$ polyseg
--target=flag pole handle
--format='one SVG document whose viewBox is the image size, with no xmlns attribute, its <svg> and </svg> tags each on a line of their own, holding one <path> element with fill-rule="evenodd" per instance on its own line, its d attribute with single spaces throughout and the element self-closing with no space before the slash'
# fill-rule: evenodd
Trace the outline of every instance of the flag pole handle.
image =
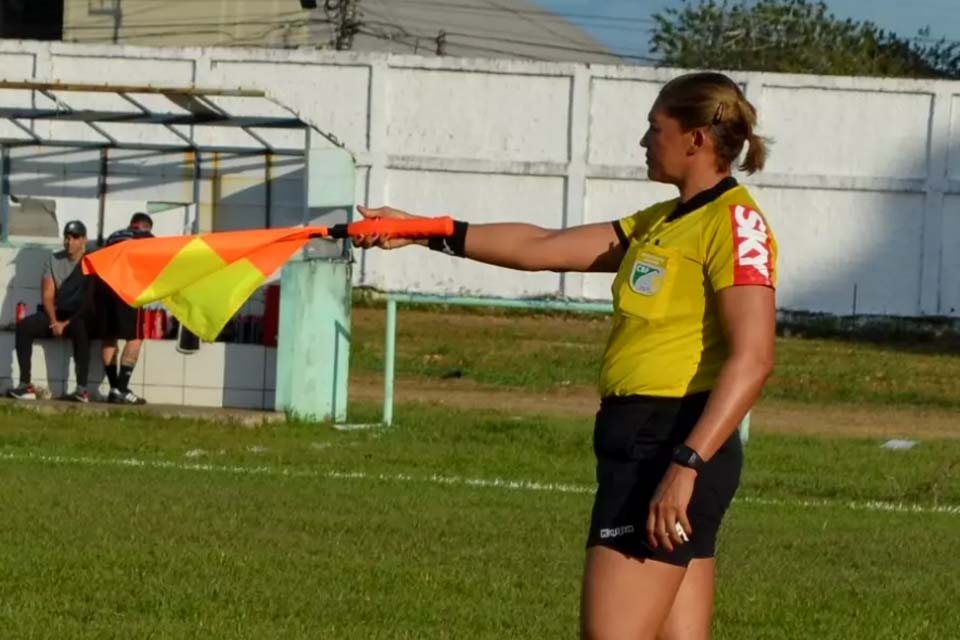
<svg viewBox="0 0 960 640">
<path fill-rule="evenodd" d="M 393 238 L 418 239 L 438 237 L 448 237 L 453 234 L 454 222 L 452 218 L 447 216 L 432 218 L 397 219 L 373 218 L 347 224 L 334 225 L 328 229 L 328 237 L 340 239 L 341 238 L 377 235 L 386 236 Z"/>
</svg>

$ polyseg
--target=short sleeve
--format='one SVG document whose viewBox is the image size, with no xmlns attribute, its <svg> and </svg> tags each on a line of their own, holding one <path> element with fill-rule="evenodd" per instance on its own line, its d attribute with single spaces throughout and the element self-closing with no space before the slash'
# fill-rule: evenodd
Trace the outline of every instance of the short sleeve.
<svg viewBox="0 0 960 640">
<path fill-rule="evenodd" d="M 623 246 L 627 247 L 632 239 L 639 237 L 651 226 L 658 216 L 664 214 L 673 208 L 676 200 L 657 204 L 620 219 L 613 223 L 617 234 Z"/>
<path fill-rule="evenodd" d="M 42 274 L 42 278 L 54 278 L 54 274 L 53 263 L 55 258 L 52 252 L 47 256 L 47 259 L 45 260 Z"/>
<path fill-rule="evenodd" d="M 706 273 L 714 292 L 732 286 L 756 285 L 776 288 L 777 243 L 770 227 L 762 214 L 750 205 L 742 204 L 731 204 L 724 207 L 709 221 L 704 230 L 703 256 Z"/>
</svg>

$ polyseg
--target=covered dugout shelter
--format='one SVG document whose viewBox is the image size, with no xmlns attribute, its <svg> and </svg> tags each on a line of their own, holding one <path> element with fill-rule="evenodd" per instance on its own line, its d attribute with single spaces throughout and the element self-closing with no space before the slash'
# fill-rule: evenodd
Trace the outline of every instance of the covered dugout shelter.
<svg viewBox="0 0 960 640">
<path fill-rule="evenodd" d="M 331 225 L 351 219 L 355 191 L 354 160 L 339 142 L 263 92 L 234 89 L 13 82 L 0 82 L 0 237 L 4 251 L 19 252 L 37 245 L 54 245 L 66 220 L 81 219 L 98 240 L 126 224 L 132 211 L 146 211 L 154 217 L 157 236 L 309 224 Z M 275 359 L 267 355 L 264 366 L 277 368 L 255 377 L 262 387 L 262 406 L 318 418 L 345 419 L 350 328 L 350 247 L 349 243 L 316 240 L 283 269 L 279 336 Z M 236 381 L 250 367 L 232 366 L 228 355 L 223 355 L 223 406 L 230 406 L 227 379 L 232 377 L 237 388 L 255 392 L 255 382 Z M 183 375 L 184 403 L 188 404 L 188 376 Z M 5 273 L 8 294 L 14 276 Z M 192 356 L 186 356 L 183 367 L 190 368 Z"/>
</svg>

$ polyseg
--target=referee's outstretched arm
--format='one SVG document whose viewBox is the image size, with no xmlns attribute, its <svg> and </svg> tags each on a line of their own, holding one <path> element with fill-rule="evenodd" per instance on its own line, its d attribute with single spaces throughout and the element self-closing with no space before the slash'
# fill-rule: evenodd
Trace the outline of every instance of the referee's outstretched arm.
<svg viewBox="0 0 960 640">
<path fill-rule="evenodd" d="M 456 254 L 479 262 L 523 271 L 588 272 L 616 272 L 624 255 L 624 249 L 613 225 L 609 221 L 556 230 L 523 223 L 465 224 L 457 230 L 462 237 L 455 237 Z M 376 234 L 353 240 L 356 247 L 364 248 L 379 247 L 390 249 L 414 243 L 428 245 L 428 241 L 382 238 Z M 364 218 L 385 218 L 402 219 L 419 217 L 391 207 L 369 208 L 358 205 L 357 209 Z"/>
</svg>

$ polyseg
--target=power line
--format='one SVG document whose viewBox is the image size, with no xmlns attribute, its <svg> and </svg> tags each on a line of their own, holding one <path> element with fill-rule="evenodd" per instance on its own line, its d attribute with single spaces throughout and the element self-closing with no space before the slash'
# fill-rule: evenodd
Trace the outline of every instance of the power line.
<svg viewBox="0 0 960 640">
<path fill-rule="evenodd" d="M 508 13 L 516 15 L 525 15 L 544 18 L 571 18 L 584 20 L 614 22 L 619 24 L 628 23 L 653 23 L 653 19 L 634 16 L 596 14 L 573 12 L 553 11 L 545 9 L 501 8 L 487 6 L 450 4 L 447 0 L 381 0 L 385 5 L 388 1 L 392 8 L 402 9 L 406 6 L 419 6 L 441 9 L 446 12 L 493 13 Z M 162 5 L 144 7 L 134 13 L 124 13 L 125 17 L 146 13 L 158 7 L 179 3 L 185 4 L 189 3 L 194 4 L 198 0 L 165 0 Z M 302 14 L 310 10 L 299 10 L 294 13 Z"/>
<path fill-rule="evenodd" d="M 512 44 L 534 48 L 617 57 L 649 62 L 660 62 L 652 57 L 599 49 L 563 45 L 546 42 L 538 42 L 520 39 L 489 36 L 453 31 L 445 31 L 447 38 L 455 37 L 485 41 L 504 44 Z M 402 27 L 391 23 L 367 22 L 368 26 L 377 24 L 398 29 L 397 36 L 431 41 L 435 36 L 409 31 Z M 467 43 L 458 43 L 462 46 L 479 49 L 483 48 L 490 51 L 508 55 L 521 55 L 519 51 L 484 47 L 480 47 Z M 398 37 L 385 33 L 365 30 L 363 34 L 389 41 L 397 41 Z M 532 59 L 540 59 L 535 56 L 523 55 Z"/>
<path fill-rule="evenodd" d="M 441 9 L 446 12 L 487 13 L 501 14 L 507 13 L 519 16 L 530 16 L 548 19 L 553 18 L 568 18 L 586 20 L 615 22 L 621 24 L 626 22 L 645 23 L 651 24 L 655 22 L 650 18 L 642 18 L 634 16 L 607 15 L 550 11 L 545 9 L 526 9 L 509 7 L 487 6 L 452 5 L 445 1 L 431 0 L 394 0 L 396 9 L 407 5 Z"/>
<path fill-rule="evenodd" d="M 615 51 L 602 48 L 583 46 L 577 46 L 557 44 L 556 38 L 546 41 L 503 37 L 498 35 L 486 35 L 476 32 L 470 33 L 448 29 L 448 23 L 437 20 L 422 20 L 420 25 L 431 24 L 444 31 L 447 36 L 457 36 L 464 38 L 483 40 L 507 44 L 511 44 L 557 51 L 563 51 L 613 57 L 644 62 L 658 62 L 649 56 L 623 51 Z M 422 32 L 413 32 L 405 26 L 386 20 L 367 20 L 363 23 L 368 27 L 379 27 L 395 30 L 394 37 L 387 33 L 375 34 L 382 39 L 389 40 L 401 34 L 408 37 L 413 37 L 424 40 L 433 39 L 434 35 Z M 367 14 L 374 17 L 380 17 L 375 11 L 367 10 Z M 501 53 L 508 55 L 516 53 L 515 51 L 497 50 Z"/>
<path fill-rule="evenodd" d="M 498 36 L 496 30 L 487 34 L 444 29 L 448 23 L 435 20 L 421 20 L 420 24 L 433 24 L 438 26 L 437 31 L 429 34 L 410 30 L 394 22 L 379 20 L 361 20 L 355 1 L 342 15 L 336 13 L 326 18 L 309 17 L 290 20 L 293 16 L 303 16 L 303 11 L 286 12 L 271 20 L 239 20 L 224 22 L 214 19 L 203 21 L 157 21 L 125 25 L 117 40 L 124 41 L 146 38 L 161 38 L 179 35 L 218 35 L 230 41 L 231 45 L 258 44 L 257 40 L 285 27 L 297 27 L 312 24 L 334 25 L 334 39 L 331 44 L 336 44 L 338 30 L 349 24 L 354 32 L 386 41 L 397 42 L 418 52 L 423 48 L 419 42 L 436 43 L 439 33 L 443 31 L 446 38 L 445 44 L 500 55 L 539 59 L 535 54 L 525 53 L 501 45 L 509 45 L 554 51 L 614 57 L 642 62 L 657 63 L 658 59 L 632 52 L 608 50 L 603 48 L 558 44 L 555 39 L 565 37 L 550 29 L 555 38 L 548 41 Z M 448 9 L 479 11 L 490 13 L 544 17 L 557 17 L 550 12 L 505 8 L 501 6 L 475 7 L 442 5 L 428 0 L 410 0 L 406 3 L 434 6 L 444 6 Z M 225 27 L 264 26 L 264 31 L 255 35 L 228 33 Z M 101 32 L 110 27 L 104 26 L 79 25 L 66 28 L 67 33 Z M 85 38 L 81 36 L 82 41 L 95 42 L 113 41 L 113 37 Z M 395 33 L 377 32 L 378 28 L 395 30 Z M 366 10 L 369 15 L 377 18 L 377 11 Z M 341 38 L 341 46 L 345 48 L 348 38 Z M 403 42 L 400 38 L 413 39 L 414 43 Z M 459 42 L 452 42 L 450 38 L 457 38 Z M 364 25 L 361 31 L 357 25 Z"/>
</svg>

